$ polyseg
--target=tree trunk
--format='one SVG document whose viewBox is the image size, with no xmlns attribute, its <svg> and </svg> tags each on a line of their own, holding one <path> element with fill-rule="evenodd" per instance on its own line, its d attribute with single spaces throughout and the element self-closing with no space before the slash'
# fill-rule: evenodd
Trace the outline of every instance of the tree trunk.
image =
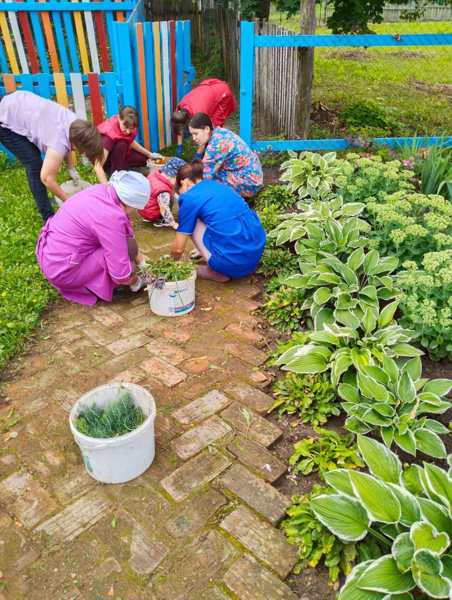
<svg viewBox="0 0 452 600">
<path fill-rule="evenodd" d="M 307 138 L 309 130 L 311 106 L 312 102 L 312 89 L 314 62 L 314 48 L 299 48 L 298 92 L 297 104 L 298 108 L 297 129 L 300 135 L 303 139 Z M 316 14 L 315 10 L 316 4 L 316 0 L 300 0 L 300 34 L 315 34 L 316 26 Z"/>
</svg>

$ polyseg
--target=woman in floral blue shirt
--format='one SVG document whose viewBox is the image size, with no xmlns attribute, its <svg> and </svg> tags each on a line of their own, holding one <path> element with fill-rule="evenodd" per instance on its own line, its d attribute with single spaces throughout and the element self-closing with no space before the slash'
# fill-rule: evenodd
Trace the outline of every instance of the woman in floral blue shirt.
<svg viewBox="0 0 452 600">
<path fill-rule="evenodd" d="M 204 167 L 204 179 L 212 179 L 229 185 L 240 195 L 245 198 L 249 198 L 256 194 L 262 186 L 263 182 L 262 168 L 258 157 L 241 138 L 228 129 L 219 127 L 214 129 L 211 120 L 206 113 L 196 113 L 189 122 L 189 130 L 194 142 L 198 147 L 197 156 L 202 156 Z"/>
</svg>

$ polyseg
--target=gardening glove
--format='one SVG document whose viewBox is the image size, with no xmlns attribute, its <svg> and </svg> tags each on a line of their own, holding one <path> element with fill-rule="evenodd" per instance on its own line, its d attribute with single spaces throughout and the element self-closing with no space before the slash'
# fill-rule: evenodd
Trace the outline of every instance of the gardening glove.
<svg viewBox="0 0 452 600">
<path fill-rule="evenodd" d="M 137 276 L 137 279 L 135 283 L 130 285 L 129 287 L 132 292 L 137 292 L 141 290 L 145 285 L 145 283 L 143 279 L 139 276 Z"/>
<path fill-rule="evenodd" d="M 79 174 L 75 168 L 70 168 L 69 171 L 70 176 L 74 184 L 74 185 L 78 186 L 80 183 L 81 179 Z"/>
<path fill-rule="evenodd" d="M 180 158 L 182 157 L 183 151 L 183 146 L 182 144 L 178 144 L 176 148 L 176 156 Z"/>
</svg>

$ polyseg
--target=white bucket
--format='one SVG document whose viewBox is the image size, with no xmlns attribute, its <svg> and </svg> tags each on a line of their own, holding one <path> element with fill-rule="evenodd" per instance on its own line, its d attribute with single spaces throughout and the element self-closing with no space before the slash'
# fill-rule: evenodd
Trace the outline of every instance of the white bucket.
<svg viewBox="0 0 452 600">
<path fill-rule="evenodd" d="M 113 383 L 100 386 L 83 395 L 73 406 L 69 418 L 70 428 L 76 442 L 80 448 L 83 460 L 88 473 L 95 479 L 104 483 L 123 483 L 131 480 L 141 475 L 152 463 L 155 453 L 154 424 L 156 413 L 155 403 L 151 394 L 141 387 L 134 384 L 124 383 Z M 92 438 L 83 434 L 76 429 L 74 422 L 82 410 L 95 404 L 102 408 L 117 399 L 121 388 L 129 391 L 137 405 L 141 407 L 146 417 L 145 421 L 136 429 L 131 432 L 115 438 Z"/>
<path fill-rule="evenodd" d="M 184 315 L 192 311 L 195 306 L 195 292 L 196 270 L 193 275 L 187 279 L 175 282 L 165 282 L 162 288 L 160 289 L 152 285 L 148 285 L 148 290 L 150 307 L 153 313 L 160 316 L 167 316 L 172 317 Z"/>
</svg>

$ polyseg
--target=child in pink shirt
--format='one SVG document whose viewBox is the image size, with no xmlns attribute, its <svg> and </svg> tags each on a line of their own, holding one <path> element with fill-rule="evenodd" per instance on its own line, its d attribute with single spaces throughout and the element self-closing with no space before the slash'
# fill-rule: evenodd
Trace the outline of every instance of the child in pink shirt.
<svg viewBox="0 0 452 600">
<path fill-rule="evenodd" d="M 151 157 L 151 152 L 135 141 L 138 132 L 137 128 L 138 124 L 138 113 L 136 109 L 130 106 L 125 106 L 120 110 L 119 114 L 109 118 L 97 127 L 102 137 L 102 141 L 104 149 L 104 154 L 103 171 L 109 178 L 114 171 L 127 170 L 133 167 L 145 167 L 148 159 Z M 98 177 L 100 181 L 106 182 L 106 176 L 104 179 L 98 172 Z"/>
</svg>

